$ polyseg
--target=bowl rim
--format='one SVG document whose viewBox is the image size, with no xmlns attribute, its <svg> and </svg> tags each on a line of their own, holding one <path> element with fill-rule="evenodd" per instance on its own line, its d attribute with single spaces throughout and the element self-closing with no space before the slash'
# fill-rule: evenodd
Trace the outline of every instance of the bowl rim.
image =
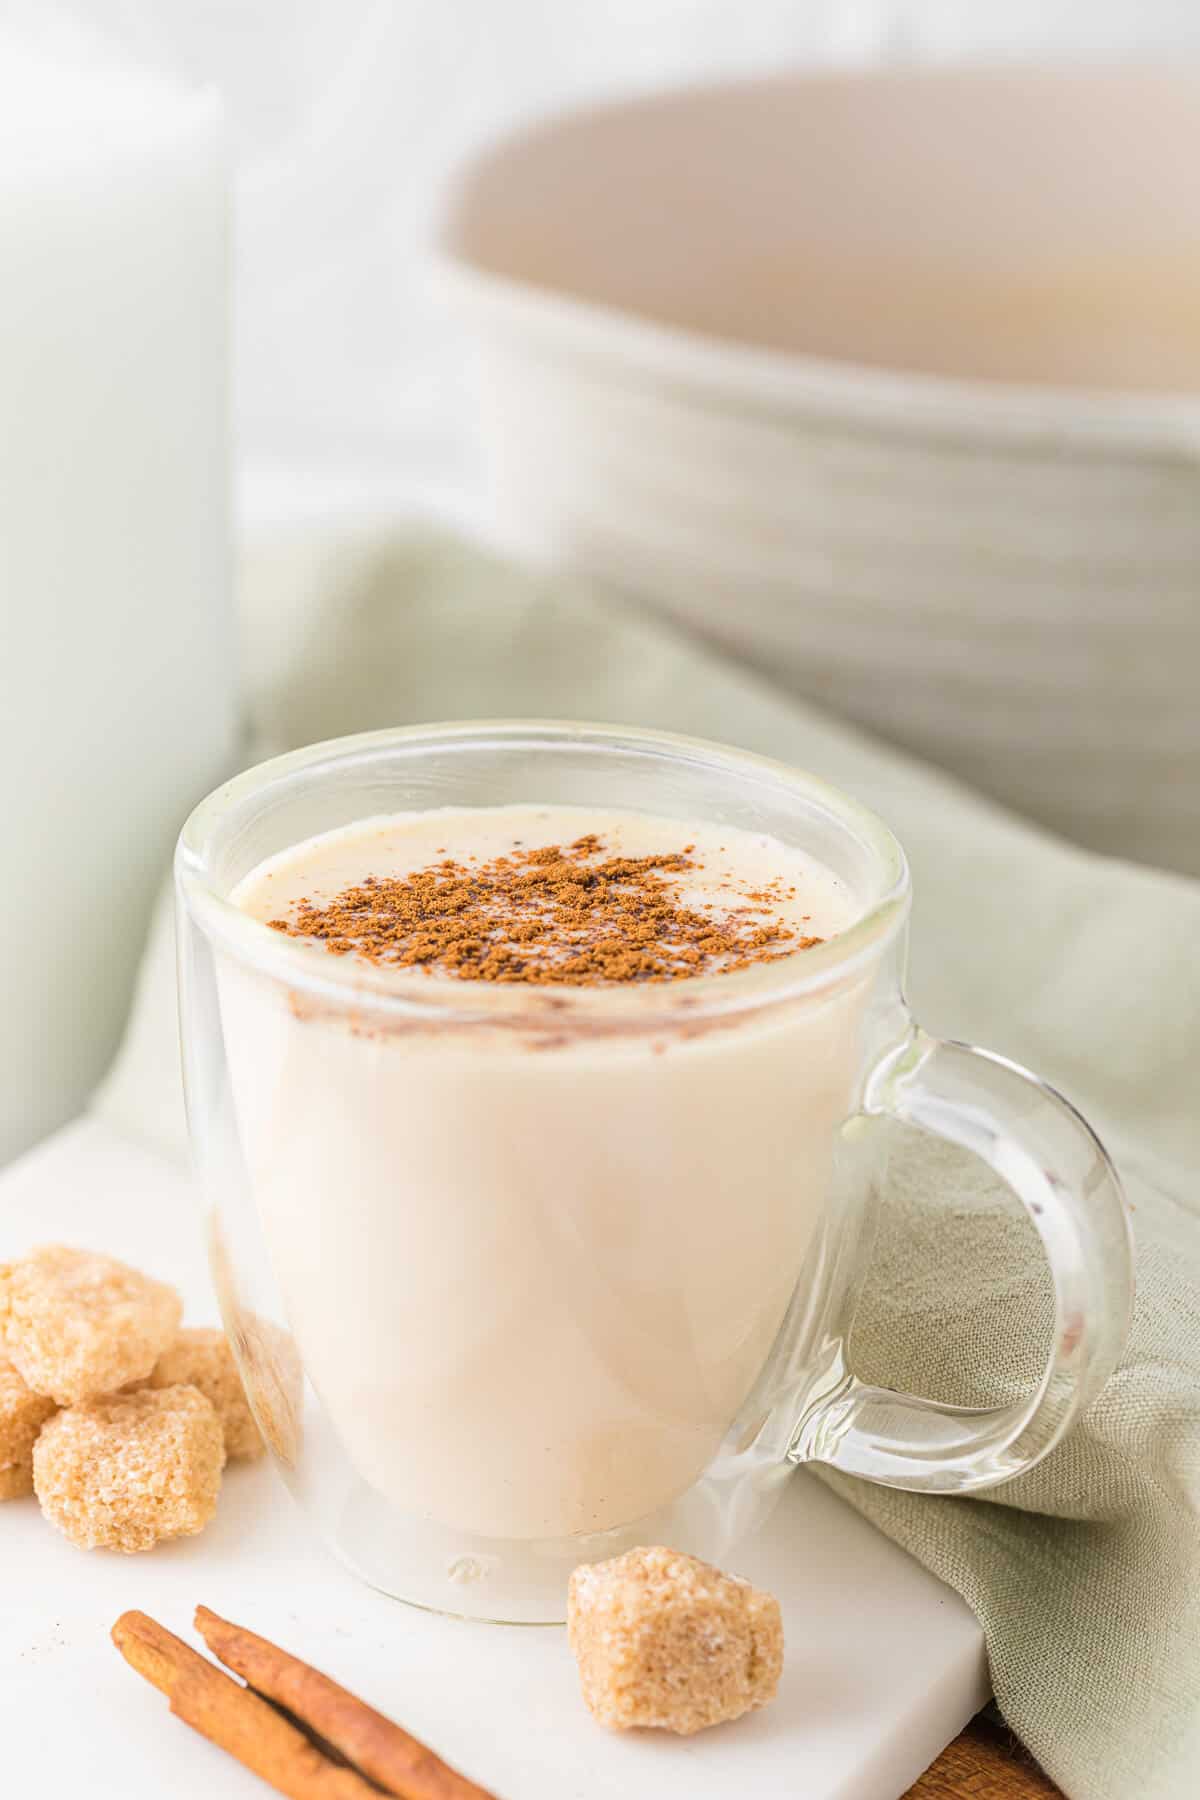
<svg viewBox="0 0 1200 1800">
<path fill-rule="evenodd" d="M 574 352 L 589 362 L 615 364 L 672 388 L 677 396 L 744 421 L 749 414 L 771 422 L 797 415 L 872 434 L 882 429 L 895 437 L 936 438 L 984 447 L 997 441 L 1038 454 L 1090 452 L 1099 456 L 1137 453 L 1185 463 L 1200 460 L 1200 397 L 1116 390 L 1039 387 L 942 376 L 753 348 L 685 329 L 667 327 L 623 311 L 479 269 L 438 250 L 430 261 L 435 290 L 463 313 L 486 320 L 501 338 L 521 340 L 565 361 Z"/>
<path fill-rule="evenodd" d="M 456 242 L 468 188 L 480 171 L 521 143 L 545 139 L 583 119 L 643 109 L 657 101 L 677 102 L 684 93 L 718 94 L 800 78 L 814 83 L 1026 74 L 1047 78 L 1113 71 L 1111 60 L 1096 58 L 1070 63 L 1050 61 L 963 62 L 944 69 L 815 69 L 702 83 L 583 105 L 541 117 L 495 137 L 461 163 L 444 190 L 426 255 L 427 274 L 435 295 L 460 313 L 486 322 L 493 334 L 565 359 L 615 364 L 674 389 L 680 398 L 745 417 L 749 412 L 769 420 L 795 413 L 834 420 L 842 427 L 984 444 L 997 439 L 1041 453 L 1061 448 L 1101 455 L 1134 451 L 1190 461 L 1200 455 L 1200 392 L 1069 387 L 952 376 L 766 348 L 655 320 L 644 314 L 488 268 Z M 1163 59 L 1141 58 L 1127 66 L 1142 73 L 1178 75 Z"/>
</svg>

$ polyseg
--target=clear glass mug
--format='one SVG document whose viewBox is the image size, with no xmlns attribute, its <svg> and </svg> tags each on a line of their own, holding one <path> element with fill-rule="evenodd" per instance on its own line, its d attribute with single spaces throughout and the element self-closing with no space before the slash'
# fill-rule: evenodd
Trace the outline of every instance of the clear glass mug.
<svg viewBox="0 0 1200 1800">
<path fill-rule="evenodd" d="M 931 1040 L 912 1020 L 902 993 L 910 878 L 897 840 L 870 812 L 814 777 L 750 754 L 655 732 L 558 723 L 506 722 L 415 727 L 321 744 L 251 769 L 202 802 L 184 828 L 177 855 L 181 997 L 189 1121 L 204 1195 L 214 1280 L 253 1408 L 285 1480 L 340 1557 L 371 1584 L 412 1602 L 470 1616 L 523 1621 L 561 1619 L 569 1570 L 643 1541 L 667 1542 L 719 1563 L 767 1510 L 792 1467 L 815 1459 L 868 1479 L 938 1494 L 966 1494 L 1014 1476 L 1048 1453 L 1108 1376 L 1125 1342 L 1133 1265 L 1121 1185 L 1097 1137 L 1068 1103 L 1031 1074 L 969 1045 Z M 230 904 L 230 892 L 262 859 L 310 836 L 380 813 L 519 802 L 588 805 L 744 826 L 801 847 L 833 869 L 862 902 L 853 928 L 800 956 L 682 982 L 599 990 L 403 979 L 275 933 Z M 870 1247 L 890 1120 L 900 1119 L 968 1148 L 1013 1186 L 1041 1236 L 1056 1292 L 1052 1349 L 1036 1393 L 996 1410 L 961 1409 L 860 1383 L 846 1364 L 845 1345 Z"/>
</svg>

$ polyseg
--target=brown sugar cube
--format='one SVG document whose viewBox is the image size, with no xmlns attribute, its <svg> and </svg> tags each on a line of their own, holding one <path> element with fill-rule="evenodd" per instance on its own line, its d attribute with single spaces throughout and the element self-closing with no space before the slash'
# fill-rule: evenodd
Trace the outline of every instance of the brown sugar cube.
<svg viewBox="0 0 1200 1800">
<path fill-rule="evenodd" d="M 33 1494 L 32 1457 L 34 1443 L 43 1425 L 56 1410 L 53 1401 L 32 1392 L 13 1365 L 0 1355 L 0 1502 Z"/>
<path fill-rule="evenodd" d="M 173 1289 L 103 1255 L 54 1245 L 40 1248 L 16 1262 L 0 1265 L 0 1345 L 31 1390 L 66 1406 L 110 1392 L 147 1377 L 178 1329 L 182 1304 Z"/>
<path fill-rule="evenodd" d="M 303 1371 L 294 1339 L 287 1330 L 244 1306 L 238 1292 L 232 1259 L 218 1221 L 214 1218 L 210 1227 L 209 1253 L 211 1273 L 230 1341 L 235 1350 L 251 1412 L 267 1446 L 286 1467 L 294 1468 L 300 1454 L 303 1411 Z"/>
<path fill-rule="evenodd" d="M 284 1465 L 292 1469 L 298 1460 L 302 1438 L 303 1396 L 303 1372 L 295 1341 L 287 1330 L 261 1315 L 236 1309 L 231 1318 L 231 1332 L 245 1372 L 245 1388 L 255 1417 L 268 1447 Z"/>
<path fill-rule="evenodd" d="M 225 1455 L 221 1423 L 209 1400 L 194 1387 L 180 1386 L 113 1396 L 61 1411 L 43 1429 L 32 1452 L 34 1488 L 45 1516 L 81 1548 L 105 1548 L 131 1553 L 149 1549 L 162 1540 L 198 1533 L 210 1521 L 216 1507 Z"/>
<path fill-rule="evenodd" d="M 782 1668 L 783 1638 L 779 1605 L 773 1597 L 682 1552 L 655 1547 L 635 1549 L 607 1562 L 579 1567 L 570 1578 L 568 1598 L 568 1638 L 578 1664 L 584 1701 L 595 1718 L 609 1728 L 658 1727 L 686 1735 L 763 1706 L 775 1696 Z"/>
<path fill-rule="evenodd" d="M 263 1454 L 264 1445 L 250 1409 L 229 1343 L 222 1330 L 207 1328 L 184 1328 L 158 1361 L 147 1383 L 154 1390 L 180 1385 L 192 1385 L 208 1398 L 222 1423 L 227 1460 L 254 1459 Z"/>
</svg>

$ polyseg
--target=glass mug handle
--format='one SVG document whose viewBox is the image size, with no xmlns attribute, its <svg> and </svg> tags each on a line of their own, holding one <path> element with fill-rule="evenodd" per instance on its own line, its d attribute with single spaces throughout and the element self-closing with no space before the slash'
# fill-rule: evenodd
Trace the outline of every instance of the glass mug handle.
<svg viewBox="0 0 1200 1800">
<path fill-rule="evenodd" d="M 938 1041 L 917 1030 L 875 1068 L 869 1078 L 863 1108 L 867 1115 L 904 1121 L 973 1152 L 1013 1189 L 1039 1233 L 1053 1280 L 1055 1303 L 1053 1341 L 1042 1379 L 1031 1398 L 992 1408 L 957 1407 L 861 1383 L 851 1374 L 814 1402 L 792 1435 L 789 1460 L 825 1462 L 847 1473 L 908 1490 L 961 1493 L 985 1488 L 1025 1472 L 1049 1452 L 1105 1383 L 1124 1347 L 1133 1295 L 1133 1256 L 1126 1204 L 1119 1178 L 1095 1132 L 1066 1100 L 1034 1075 L 1001 1057 L 952 1040 Z"/>
</svg>

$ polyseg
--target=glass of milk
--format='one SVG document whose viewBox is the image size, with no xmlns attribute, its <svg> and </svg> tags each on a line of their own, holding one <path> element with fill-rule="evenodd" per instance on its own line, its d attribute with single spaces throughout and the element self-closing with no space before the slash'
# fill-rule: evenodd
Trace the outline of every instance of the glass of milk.
<svg viewBox="0 0 1200 1800">
<path fill-rule="evenodd" d="M 766 1512 L 792 1468 L 811 1459 L 906 1489 L 962 1494 L 1012 1477 L 1047 1453 L 1109 1374 L 1125 1338 L 1133 1282 L 1125 1203 L 1107 1154 L 1080 1115 L 1035 1076 L 963 1043 L 934 1041 L 913 1022 L 902 993 L 910 882 L 902 849 L 878 818 L 811 775 L 742 752 L 644 730 L 532 722 L 413 727 L 322 744 L 264 764 L 216 791 L 190 818 L 178 846 L 181 995 L 189 1111 L 218 1296 L 256 1416 L 285 1479 L 339 1556 L 371 1584 L 416 1603 L 476 1617 L 522 1621 L 561 1619 L 570 1569 L 643 1542 L 664 1542 L 719 1563 Z M 715 910 L 750 892 L 817 941 L 802 950 L 686 978 L 582 985 L 484 981 L 339 954 L 269 927 L 288 896 L 319 900 L 391 867 L 414 868 L 594 834 L 634 855 L 689 848 L 688 902 Z M 1014 1188 L 1042 1238 L 1055 1289 L 1054 1339 L 1038 1391 L 1002 1407 L 967 1411 L 859 1381 L 845 1349 L 869 1253 L 890 1128 L 899 1119 L 976 1153 Z"/>
</svg>

